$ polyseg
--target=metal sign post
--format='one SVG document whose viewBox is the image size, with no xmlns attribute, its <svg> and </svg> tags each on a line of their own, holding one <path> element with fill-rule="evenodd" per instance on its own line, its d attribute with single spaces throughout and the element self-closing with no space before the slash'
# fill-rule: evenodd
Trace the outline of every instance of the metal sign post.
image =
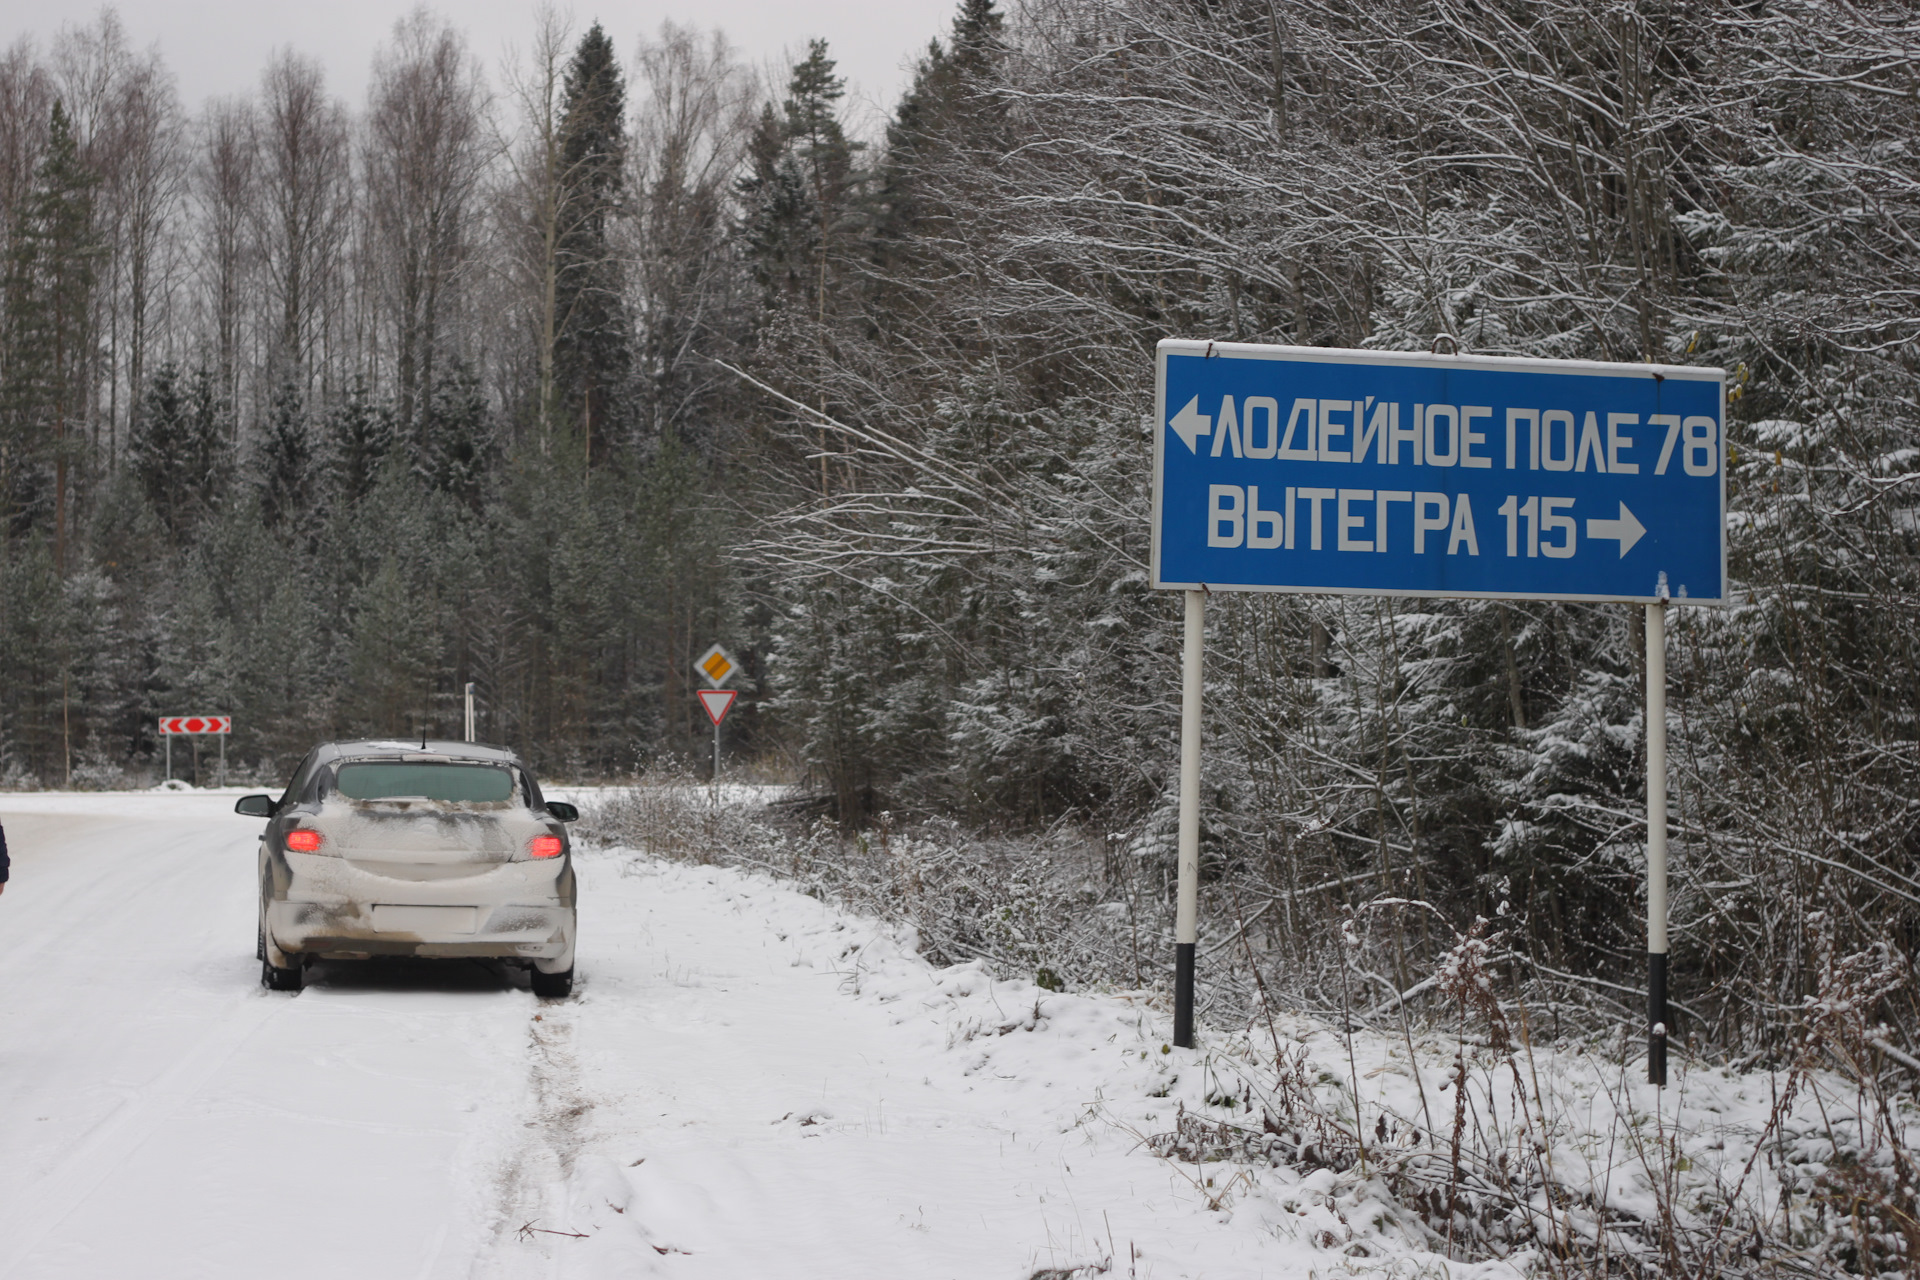
<svg viewBox="0 0 1920 1280">
<path fill-rule="evenodd" d="M 159 732 L 165 744 L 165 779 L 171 782 L 171 740 L 175 736 L 217 735 L 220 741 L 218 785 L 224 786 L 226 781 L 225 742 L 231 731 L 231 717 L 222 715 L 160 717 L 157 722 Z"/>
<path fill-rule="evenodd" d="M 1191 1045 L 1197 914 L 1199 759 L 1204 593 L 1224 590 L 1472 598 L 1634 602 L 1648 606 L 1649 1077 L 1664 1083 L 1666 1021 L 1664 648 L 1665 603 L 1720 604 L 1726 599 L 1722 369 L 1327 349 L 1167 340 L 1157 351 L 1151 585 L 1188 592 L 1183 668 L 1179 893 L 1176 921 L 1176 1044 Z"/>
<path fill-rule="evenodd" d="M 697 695 L 714 727 L 712 783 L 716 790 L 720 771 L 720 726 L 737 694 L 736 692 L 718 692 L 738 669 L 738 664 L 716 643 L 696 663 L 696 667 L 713 689 L 706 691 L 698 691 Z"/>
<path fill-rule="evenodd" d="M 1668 1035 L 1667 978 L 1667 830 L 1665 604 L 1658 602 L 1645 605 L 1646 687 L 1647 824 L 1648 1082 L 1665 1085 Z"/>
<path fill-rule="evenodd" d="M 1195 958 L 1197 939 L 1197 894 L 1199 839 L 1199 797 L 1203 687 L 1204 591 L 1190 590 L 1185 593 L 1178 845 L 1178 884 L 1175 939 L 1176 970 L 1174 1043 L 1187 1048 L 1193 1045 L 1193 1004 Z"/>
<path fill-rule="evenodd" d="M 720 726 L 738 695 L 737 691 L 702 690 L 697 692 L 697 696 L 713 725 L 714 732 L 713 777 L 716 784 L 719 775 L 720 755 Z"/>
</svg>

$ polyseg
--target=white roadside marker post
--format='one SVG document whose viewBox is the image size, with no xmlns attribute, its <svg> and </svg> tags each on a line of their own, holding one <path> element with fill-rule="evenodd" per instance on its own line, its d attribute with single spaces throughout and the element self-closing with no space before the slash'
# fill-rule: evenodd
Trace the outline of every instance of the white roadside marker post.
<svg viewBox="0 0 1920 1280">
<path fill-rule="evenodd" d="M 1190 590 L 1185 593 L 1178 845 L 1178 881 L 1176 918 L 1174 1043 L 1183 1049 L 1194 1046 L 1194 999 L 1199 843 L 1199 797 L 1203 685 L 1204 591 Z"/>
<path fill-rule="evenodd" d="M 1648 1022 L 1648 1083 L 1665 1086 L 1668 1036 L 1667 979 L 1668 946 L 1667 929 L 1667 852 L 1666 695 L 1664 601 L 1645 605 L 1646 660 L 1647 854 Z"/>
<path fill-rule="evenodd" d="M 465 741 L 470 743 L 475 741 L 475 683 L 470 681 L 465 683 L 464 690 L 464 709 Z"/>
</svg>

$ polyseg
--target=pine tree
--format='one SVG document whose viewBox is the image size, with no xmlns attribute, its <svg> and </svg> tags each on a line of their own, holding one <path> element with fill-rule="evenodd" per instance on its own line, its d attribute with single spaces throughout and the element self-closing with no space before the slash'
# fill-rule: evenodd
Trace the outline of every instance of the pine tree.
<svg viewBox="0 0 1920 1280">
<path fill-rule="evenodd" d="M 807 57 L 792 68 L 787 95 L 777 115 L 770 105 L 764 108 L 748 145 L 749 172 L 739 186 L 745 213 L 739 230 L 768 308 L 785 307 L 818 323 L 824 321 L 833 289 L 832 260 L 857 231 L 857 190 L 862 177 L 854 163 L 865 144 L 848 140 L 838 114 L 846 89 L 824 40 L 811 40 Z"/>
<path fill-rule="evenodd" d="M 850 199 L 857 177 L 854 168 L 855 155 L 865 144 L 848 141 L 838 115 L 845 92 L 845 79 L 836 75 L 826 40 L 810 41 L 808 58 L 794 66 L 784 107 L 790 155 L 805 179 L 816 223 L 814 299 L 816 318 L 824 318 L 829 290 L 829 262 L 847 226 Z"/>
<path fill-rule="evenodd" d="M 631 326 L 624 302 L 620 264 L 609 235 L 620 210 L 626 149 L 624 81 L 611 40 L 597 23 L 583 37 L 567 70 L 562 124 L 561 219 L 557 249 L 556 395 L 588 440 L 590 461 L 604 461 L 622 436 L 627 414 L 626 393 L 631 365 Z"/>
</svg>

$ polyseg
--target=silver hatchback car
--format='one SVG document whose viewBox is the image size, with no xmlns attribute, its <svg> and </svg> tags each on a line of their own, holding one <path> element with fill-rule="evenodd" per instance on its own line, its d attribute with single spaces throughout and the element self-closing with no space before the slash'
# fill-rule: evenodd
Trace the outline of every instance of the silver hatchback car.
<svg viewBox="0 0 1920 1280">
<path fill-rule="evenodd" d="M 235 803 L 236 813 L 269 819 L 259 842 L 259 947 L 263 984 L 274 990 L 300 990 L 304 964 L 314 959 L 356 959 L 388 955 L 506 959 L 528 964 L 537 995 L 562 998 L 572 991 L 576 933 L 576 884 L 565 826 L 579 816 L 573 806 L 544 799 L 529 769 L 509 750 L 472 743 L 367 740 L 323 744 L 307 754 L 281 798 L 250 794 Z"/>
</svg>

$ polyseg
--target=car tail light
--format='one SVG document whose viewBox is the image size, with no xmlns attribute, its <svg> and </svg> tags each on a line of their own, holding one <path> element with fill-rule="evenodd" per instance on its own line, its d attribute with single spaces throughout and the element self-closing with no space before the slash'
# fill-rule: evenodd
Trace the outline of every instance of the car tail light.
<svg viewBox="0 0 1920 1280">
<path fill-rule="evenodd" d="M 548 834 L 534 837 L 530 845 L 530 856 L 537 859 L 557 857 L 563 852 L 563 843 L 560 837 Z"/>
<path fill-rule="evenodd" d="M 290 851 L 307 852 L 316 852 L 322 844 L 322 835 L 317 831 L 306 829 L 297 829 L 288 832 L 285 839 L 286 848 Z"/>
</svg>

